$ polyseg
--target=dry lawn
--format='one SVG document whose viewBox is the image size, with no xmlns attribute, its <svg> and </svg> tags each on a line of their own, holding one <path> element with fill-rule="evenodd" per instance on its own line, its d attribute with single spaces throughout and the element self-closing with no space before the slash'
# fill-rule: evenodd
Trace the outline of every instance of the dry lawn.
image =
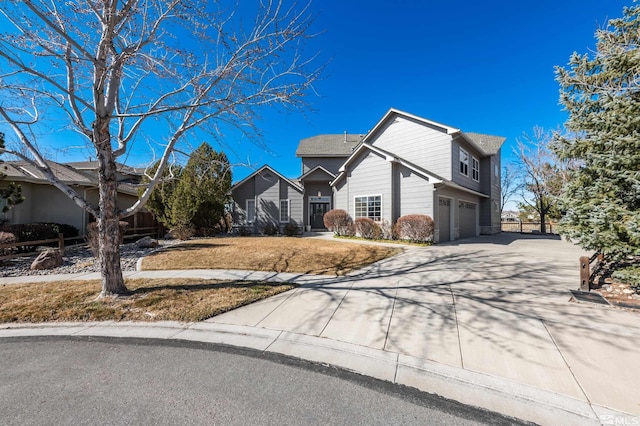
<svg viewBox="0 0 640 426">
<path fill-rule="evenodd" d="M 143 259 L 142 270 L 203 269 L 219 269 L 252 270 L 275 272 L 342 275 L 401 252 L 402 248 L 340 242 L 315 239 L 276 237 L 240 237 L 236 238 L 215 238 L 190 241 L 155 253 Z"/>
<path fill-rule="evenodd" d="M 0 286 L 0 322 L 94 321 L 115 320 L 155 321 L 168 320 L 189 322 L 194 321 L 201 321 L 216 315 L 288 290 L 295 286 L 261 282 L 184 279 L 128 279 L 126 283 L 132 294 L 124 297 L 97 299 L 101 284 L 97 281 L 72 281 Z"/>
</svg>

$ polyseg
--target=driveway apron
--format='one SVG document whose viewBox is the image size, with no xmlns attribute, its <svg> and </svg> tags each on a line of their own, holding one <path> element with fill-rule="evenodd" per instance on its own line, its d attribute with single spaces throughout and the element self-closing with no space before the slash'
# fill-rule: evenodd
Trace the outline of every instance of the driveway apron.
<svg viewBox="0 0 640 426">
<path fill-rule="evenodd" d="M 584 253 L 572 244 L 552 238 L 503 235 L 482 237 L 431 247 L 409 247 L 401 254 L 344 277 L 329 277 L 324 281 L 305 284 L 292 291 L 213 318 L 208 322 L 254 326 L 326 338 L 415 357 L 512 380 L 626 412 L 640 414 L 640 405 L 633 388 L 640 380 L 640 369 L 629 368 L 640 355 L 640 316 L 634 312 L 570 302 L 570 289 L 577 289 L 579 281 L 578 260 Z M 611 357 L 623 362 L 607 362 Z"/>
</svg>

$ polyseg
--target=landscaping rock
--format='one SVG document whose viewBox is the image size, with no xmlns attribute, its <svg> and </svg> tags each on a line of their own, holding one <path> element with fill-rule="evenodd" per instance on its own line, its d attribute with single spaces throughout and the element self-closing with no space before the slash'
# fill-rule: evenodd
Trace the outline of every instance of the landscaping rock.
<svg viewBox="0 0 640 426">
<path fill-rule="evenodd" d="M 142 238 L 136 242 L 136 246 L 140 248 L 153 248 L 158 247 L 159 243 L 158 240 L 152 238 L 148 236 Z"/>
<path fill-rule="evenodd" d="M 52 269 L 62 265 L 63 259 L 61 252 L 57 249 L 48 249 L 48 250 L 41 252 L 33 262 L 30 268 L 31 270 L 35 270 Z"/>
</svg>

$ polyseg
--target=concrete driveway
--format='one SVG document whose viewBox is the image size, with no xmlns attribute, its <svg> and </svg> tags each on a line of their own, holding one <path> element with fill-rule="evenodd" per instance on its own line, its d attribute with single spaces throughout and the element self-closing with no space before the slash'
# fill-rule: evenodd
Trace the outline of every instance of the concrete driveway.
<svg viewBox="0 0 640 426">
<path fill-rule="evenodd" d="M 315 280 L 295 290 L 213 318 L 208 323 L 255 327 L 328 339 L 406 356 L 408 360 L 424 360 L 522 383 L 587 402 L 601 419 L 611 409 L 640 415 L 640 401 L 636 392 L 640 378 L 637 362 L 640 356 L 640 317 L 638 313 L 595 305 L 571 302 L 569 290 L 579 288 L 578 258 L 585 253 L 556 236 L 527 236 L 506 234 L 482 237 L 431 247 L 410 247 L 402 254 L 345 277 Z M 301 337 L 297 343 L 300 356 L 313 356 L 313 344 L 304 351 Z"/>
<path fill-rule="evenodd" d="M 251 348 L 260 352 L 283 355 L 335 366 L 400 385 L 405 385 L 493 411 L 542 424 L 640 424 L 640 399 L 636 393 L 640 382 L 640 313 L 599 305 L 571 302 L 569 290 L 579 288 L 579 249 L 556 237 L 503 234 L 429 247 L 407 247 L 405 252 L 344 277 L 333 277 L 249 271 L 206 270 L 147 271 L 127 272 L 127 277 L 181 277 L 286 281 L 300 283 L 297 289 L 198 323 L 161 322 L 157 323 L 126 322 L 17 324 L 2 324 L 0 338 L 35 336 L 104 336 L 124 338 L 146 338 L 203 342 Z M 41 276 L 41 280 L 96 279 L 96 273 L 64 276 Z M 0 278 L 6 284 L 32 281 L 32 277 Z"/>
</svg>

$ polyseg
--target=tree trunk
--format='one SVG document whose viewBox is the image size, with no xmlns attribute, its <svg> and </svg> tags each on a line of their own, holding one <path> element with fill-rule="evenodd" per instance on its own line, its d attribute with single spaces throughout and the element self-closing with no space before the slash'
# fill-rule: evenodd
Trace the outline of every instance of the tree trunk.
<svg viewBox="0 0 640 426">
<path fill-rule="evenodd" d="M 540 226 L 540 230 L 541 234 L 546 234 L 546 213 L 545 213 L 541 211 L 540 214 L 540 219 L 541 221 Z"/>
<path fill-rule="evenodd" d="M 99 215 L 98 219 L 99 237 L 99 256 L 102 281 L 102 290 L 99 297 L 123 295 L 129 292 L 125 285 L 121 267 L 119 250 L 121 237 L 120 235 L 119 218 L 117 203 L 117 184 L 115 163 L 110 149 L 98 150 L 99 166 Z"/>
</svg>

